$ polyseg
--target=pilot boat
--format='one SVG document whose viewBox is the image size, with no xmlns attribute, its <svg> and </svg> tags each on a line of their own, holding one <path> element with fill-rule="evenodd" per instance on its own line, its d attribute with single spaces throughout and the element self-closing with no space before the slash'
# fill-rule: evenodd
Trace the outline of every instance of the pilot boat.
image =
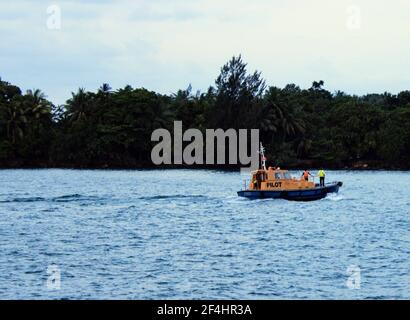
<svg viewBox="0 0 410 320">
<path fill-rule="evenodd" d="M 321 186 L 313 181 L 305 180 L 304 178 L 298 179 L 292 176 L 288 170 L 283 170 L 279 168 L 266 167 L 266 158 L 264 155 L 264 149 L 261 143 L 260 147 L 261 163 L 261 167 L 257 170 L 251 172 L 251 180 L 247 188 L 245 182 L 245 190 L 238 191 L 238 196 L 254 199 L 267 198 L 279 198 L 288 200 L 305 201 L 319 200 L 327 196 L 328 193 L 337 193 L 342 185 L 343 183 L 340 181 L 331 182 Z"/>
</svg>

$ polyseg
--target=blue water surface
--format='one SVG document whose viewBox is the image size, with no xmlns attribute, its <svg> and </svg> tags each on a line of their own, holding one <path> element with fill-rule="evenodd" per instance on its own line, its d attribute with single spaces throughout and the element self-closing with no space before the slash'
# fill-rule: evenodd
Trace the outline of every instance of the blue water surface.
<svg viewBox="0 0 410 320">
<path fill-rule="evenodd" d="M 344 184 L 339 193 L 321 200 L 307 203 L 282 200 L 247 200 L 236 195 L 246 177 L 236 172 L 201 170 L 148 170 L 144 171 L 54 170 L 0 170 L 0 299 L 410 299 L 410 172 L 371 171 L 361 172 L 327 171 L 327 180 L 342 180 Z M 50 286 L 50 265 L 61 273 L 59 286 Z M 353 276 L 349 268 L 356 270 Z"/>
</svg>

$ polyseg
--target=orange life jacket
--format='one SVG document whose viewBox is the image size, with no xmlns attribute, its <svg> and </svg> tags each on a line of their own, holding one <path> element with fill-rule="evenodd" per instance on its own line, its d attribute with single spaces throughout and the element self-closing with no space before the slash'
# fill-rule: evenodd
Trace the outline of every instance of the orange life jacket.
<svg viewBox="0 0 410 320">
<path fill-rule="evenodd" d="M 308 171 L 304 171 L 303 175 L 305 179 L 308 179 L 309 173 Z"/>
</svg>

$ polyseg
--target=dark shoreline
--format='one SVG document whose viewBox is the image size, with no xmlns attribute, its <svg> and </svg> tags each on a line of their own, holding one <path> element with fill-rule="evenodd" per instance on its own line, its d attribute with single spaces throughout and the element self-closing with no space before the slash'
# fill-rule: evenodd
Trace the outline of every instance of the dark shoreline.
<svg viewBox="0 0 410 320">
<path fill-rule="evenodd" d="M 0 163 L 0 170 L 15 169 L 57 169 L 80 170 L 166 170 L 173 169 L 171 170 L 188 169 L 203 170 L 236 171 L 246 166 L 212 165 L 163 165 L 141 164 L 126 165 L 106 164 L 90 164 L 86 165 L 74 164 L 49 164 L 45 162 L 39 163 Z M 305 170 L 303 169 L 316 170 L 323 168 L 329 170 L 333 170 L 340 171 L 344 170 L 355 171 L 410 171 L 410 165 L 396 164 L 389 164 L 373 163 L 369 161 L 357 162 L 344 165 L 340 164 L 337 165 L 333 164 L 307 163 L 298 163 L 285 165 L 281 165 L 281 167 L 291 170 Z"/>
</svg>

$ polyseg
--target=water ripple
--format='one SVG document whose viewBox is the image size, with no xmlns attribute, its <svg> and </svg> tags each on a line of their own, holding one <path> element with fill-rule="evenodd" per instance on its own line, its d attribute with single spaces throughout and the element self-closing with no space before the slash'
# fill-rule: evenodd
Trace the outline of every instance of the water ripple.
<svg viewBox="0 0 410 320">
<path fill-rule="evenodd" d="M 202 170 L 121 171 L 79 170 L 2 170 L 2 183 L 0 187 L 0 243 L 2 250 L 0 257 L 0 299 L 268 299 L 409 299 L 410 211 L 408 192 L 410 172 L 366 172 L 328 171 L 328 177 L 345 182 L 339 193 L 318 201 L 306 203 L 267 199 L 252 201 L 237 197 L 236 193 L 242 186 L 242 178 L 239 173 Z M 61 289 L 57 291 L 46 290 L 49 265 L 56 265 L 61 272 Z M 352 291 L 346 286 L 349 266 L 360 266 L 361 288 Z"/>
</svg>

